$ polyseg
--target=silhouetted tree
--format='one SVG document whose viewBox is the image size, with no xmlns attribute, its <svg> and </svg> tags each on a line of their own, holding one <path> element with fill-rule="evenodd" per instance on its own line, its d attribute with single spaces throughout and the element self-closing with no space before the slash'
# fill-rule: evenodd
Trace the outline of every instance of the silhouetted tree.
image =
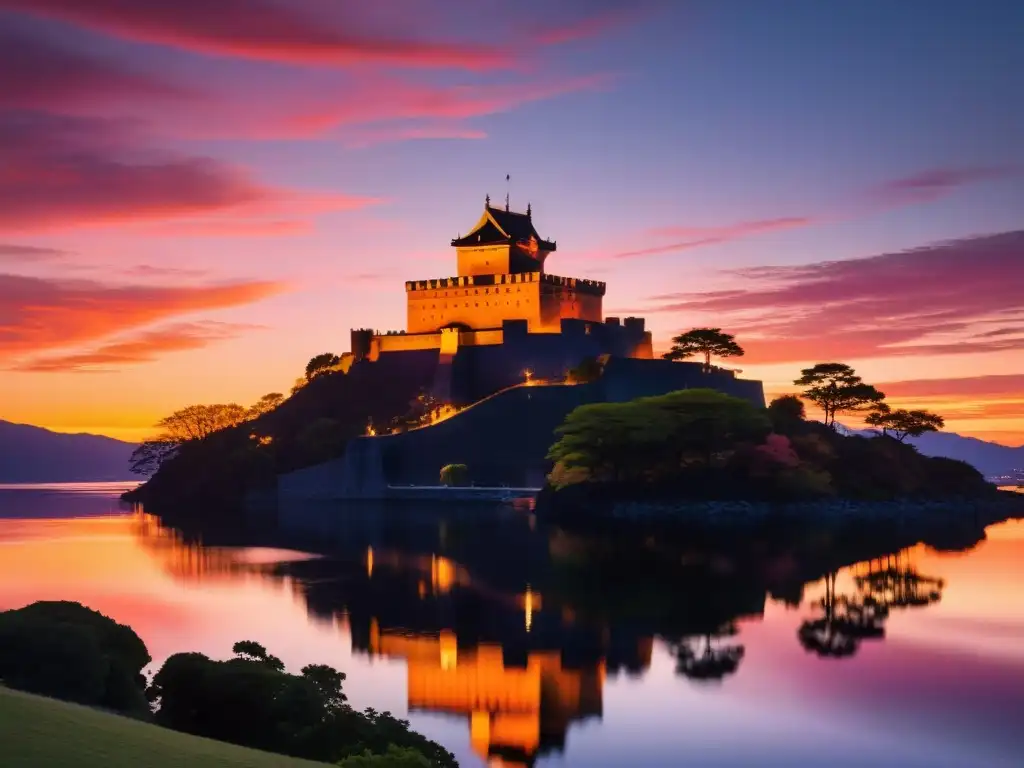
<svg viewBox="0 0 1024 768">
<path fill-rule="evenodd" d="M 712 643 L 714 640 L 737 635 L 736 626 L 730 622 L 714 630 L 698 636 L 684 638 L 671 644 L 670 651 L 676 658 L 676 672 L 692 680 L 704 682 L 711 681 L 720 681 L 725 677 L 736 672 L 745 652 L 744 645 Z"/>
<path fill-rule="evenodd" d="M 264 395 L 248 410 L 248 418 L 253 419 L 276 409 L 285 399 L 282 393 L 273 392 Z"/>
<path fill-rule="evenodd" d="M 887 608 L 872 601 L 858 602 L 846 596 L 837 596 L 835 589 L 836 572 L 827 575 L 825 579 L 826 594 L 818 604 L 823 614 L 820 618 L 804 620 L 798 630 L 798 639 L 805 649 L 823 657 L 842 658 L 854 655 L 863 639 L 880 638 L 884 635 L 884 621 L 887 615 Z"/>
<path fill-rule="evenodd" d="M 322 353 L 311 358 L 306 366 L 305 373 L 307 381 L 324 374 L 330 372 L 330 369 L 338 365 L 342 359 L 339 356 L 332 353 Z"/>
<path fill-rule="evenodd" d="M 734 336 L 724 332 L 719 328 L 697 328 L 673 338 L 671 349 L 662 356 L 669 360 L 680 360 L 696 355 L 703 355 L 705 371 L 710 370 L 712 357 L 736 357 L 744 355 L 744 350 L 736 342 Z"/>
<path fill-rule="evenodd" d="M 257 642 L 253 641 L 239 641 L 234 644 L 231 651 L 240 659 L 248 661 L 255 661 L 265 665 L 272 670 L 280 672 L 284 670 L 284 664 L 282 660 L 275 656 L 268 654 L 267 649 Z"/>
<path fill-rule="evenodd" d="M 777 432 L 787 434 L 792 431 L 794 427 L 802 423 L 806 417 L 806 410 L 804 402 L 798 397 L 794 395 L 783 395 L 772 400 L 769 404 L 767 409 L 769 418 Z"/>
<path fill-rule="evenodd" d="M 130 458 L 130 471 L 135 474 L 150 476 L 154 474 L 166 460 L 174 456 L 178 449 L 180 444 L 175 441 L 157 439 L 145 441 L 137 446 L 133 451 Z"/>
<path fill-rule="evenodd" d="M 925 410 L 892 409 L 883 402 L 875 405 L 872 411 L 864 420 L 867 424 L 881 429 L 883 435 L 890 435 L 902 443 L 908 436 L 917 437 L 925 433 L 938 431 L 944 427 L 944 419 L 940 416 Z"/>
<path fill-rule="evenodd" d="M 588 383 L 599 379 L 603 372 L 603 366 L 597 358 L 593 357 L 587 357 L 582 360 L 574 367 L 568 370 L 566 377 L 567 381 L 577 384 Z"/>
<path fill-rule="evenodd" d="M 884 394 L 871 385 L 865 384 L 850 366 L 840 363 L 821 363 L 801 371 L 801 377 L 793 382 L 798 385 L 807 387 L 802 394 L 804 398 L 821 408 L 825 416 L 825 424 L 834 428 L 837 413 L 859 411 L 876 405 L 884 399 Z"/>
</svg>

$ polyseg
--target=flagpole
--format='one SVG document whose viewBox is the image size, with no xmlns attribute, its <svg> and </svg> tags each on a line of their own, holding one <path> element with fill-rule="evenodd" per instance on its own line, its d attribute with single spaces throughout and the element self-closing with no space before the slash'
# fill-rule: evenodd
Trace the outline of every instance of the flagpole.
<svg viewBox="0 0 1024 768">
<path fill-rule="evenodd" d="M 506 212 L 510 211 L 510 174 L 506 174 Z"/>
</svg>

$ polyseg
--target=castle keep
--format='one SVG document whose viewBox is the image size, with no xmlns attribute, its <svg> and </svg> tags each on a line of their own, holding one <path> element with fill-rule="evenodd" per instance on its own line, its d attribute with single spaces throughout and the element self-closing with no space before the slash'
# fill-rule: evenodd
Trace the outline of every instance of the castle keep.
<svg viewBox="0 0 1024 768">
<path fill-rule="evenodd" d="M 406 330 L 380 333 L 364 329 L 352 330 L 349 363 L 363 360 L 378 361 L 383 356 L 414 352 L 437 351 L 441 367 L 436 395 L 467 402 L 524 380 L 524 375 L 557 379 L 588 357 L 610 356 L 648 359 L 652 357 L 652 339 L 641 318 L 605 318 L 602 312 L 606 283 L 582 278 L 555 276 L 545 270 L 546 259 L 558 249 L 555 241 L 543 239 L 534 226 L 531 206 L 523 213 L 493 207 L 488 196 L 482 214 L 469 233 L 450 241 L 456 253 L 457 275 L 406 282 L 407 308 Z"/>
</svg>

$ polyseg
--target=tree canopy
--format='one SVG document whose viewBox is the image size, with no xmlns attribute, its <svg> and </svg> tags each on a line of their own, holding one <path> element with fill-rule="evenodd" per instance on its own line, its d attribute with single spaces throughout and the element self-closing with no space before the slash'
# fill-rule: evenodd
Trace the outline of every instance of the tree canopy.
<svg viewBox="0 0 1024 768">
<path fill-rule="evenodd" d="M 804 398 L 821 408 L 824 413 L 826 425 L 834 427 L 837 413 L 863 411 L 881 402 L 884 398 L 884 394 L 871 385 L 864 383 L 861 377 L 857 375 L 851 366 L 841 363 L 820 363 L 812 367 L 801 370 L 801 377 L 795 380 L 795 384 L 806 387 L 802 394 Z"/>
<path fill-rule="evenodd" d="M 638 480 L 671 477 L 687 466 L 700 465 L 708 467 L 720 461 L 742 441 L 761 442 L 771 429 L 766 415 L 747 401 L 707 389 L 692 389 L 620 403 L 593 403 L 575 408 L 556 432 L 558 438 L 547 457 L 557 463 L 556 477 L 573 476 L 599 482 L 633 482 Z"/>
<path fill-rule="evenodd" d="M 248 417 L 251 419 L 257 418 L 276 409 L 285 399 L 283 393 L 272 392 L 262 396 L 248 411 Z"/>
<path fill-rule="evenodd" d="M 736 357 L 744 355 L 744 351 L 731 334 L 725 333 L 719 328 L 696 328 L 673 338 L 671 349 L 662 356 L 667 360 L 680 360 L 697 355 L 703 355 L 705 369 L 710 370 L 712 357 Z"/>
<path fill-rule="evenodd" d="M 307 381 L 329 372 L 331 368 L 335 367 L 340 363 L 341 359 L 338 355 L 331 353 L 323 353 L 315 356 L 310 359 L 306 366 L 305 373 Z"/>
<path fill-rule="evenodd" d="M 881 429 L 883 435 L 890 435 L 900 442 L 904 442 L 907 437 L 917 437 L 928 432 L 938 431 L 944 427 L 944 420 L 941 416 L 922 409 L 909 410 L 903 409 L 891 409 L 886 403 L 878 403 L 873 410 L 865 419 L 866 424 Z"/>
</svg>

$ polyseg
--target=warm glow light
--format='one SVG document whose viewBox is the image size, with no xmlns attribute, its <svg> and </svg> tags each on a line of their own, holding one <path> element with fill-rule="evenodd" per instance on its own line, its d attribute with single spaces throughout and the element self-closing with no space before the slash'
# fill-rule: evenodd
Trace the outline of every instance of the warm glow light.
<svg viewBox="0 0 1024 768">
<path fill-rule="evenodd" d="M 372 578 L 373 574 L 374 562 L 374 556 L 372 547 L 368 547 L 367 550 L 366 562 L 367 564 L 367 574 L 368 578 Z"/>
<path fill-rule="evenodd" d="M 532 625 L 533 611 L 534 607 L 533 600 L 533 594 L 529 585 L 527 585 L 524 601 L 525 617 L 525 628 L 527 632 L 530 632 Z"/>
</svg>

